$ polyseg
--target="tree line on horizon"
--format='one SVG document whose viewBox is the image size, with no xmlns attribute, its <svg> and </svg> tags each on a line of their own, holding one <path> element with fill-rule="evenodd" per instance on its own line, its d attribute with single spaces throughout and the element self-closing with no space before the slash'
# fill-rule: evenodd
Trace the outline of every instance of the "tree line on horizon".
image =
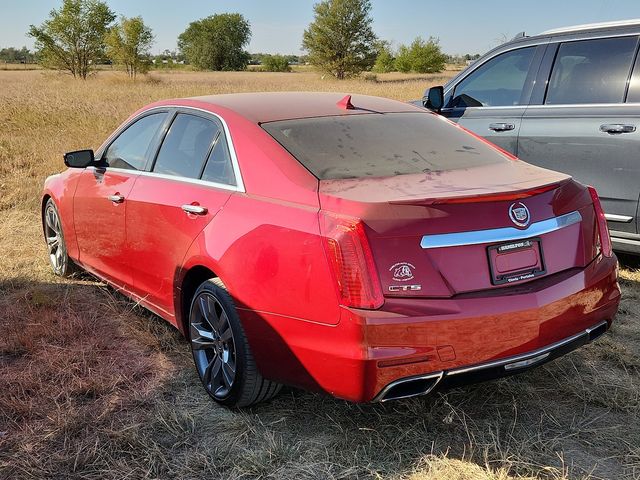
<svg viewBox="0 0 640 480">
<path fill-rule="evenodd" d="M 153 33 L 140 16 L 129 18 L 116 15 L 103 0 L 63 0 L 61 8 L 51 10 L 48 18 L 39 26 L 31 25 L 28 34 L 34 39 L 35 50 L 9 48 L 0 50 L 0 61 L 30 63 L 36 61 L 46 68 L 66 71 L 75 77 L 86 79 L 98 64 L 110 63 L 122 66 L 131 78 L 148 71 L 154 63 L 167 64 L 186 63 L 199 70 L 245 70 L 249 64 L 260 64 L 266 71 L 291 71 L 291 63 L 308 63 L 339 79 L 353 77 L 364 71 L 433 73 L 442 71 L 449 61 L 461 62 L 478 56 L 450 57 L 442 52 L 438 39 L 417 37 L 410 45 L 401 45 L 395 50 L 388 41 L 379 39 L 373 31 L 370 0 L 322 0 L 314 6 L 314 19 L 305 30 L 302 39 L 302 49 L 307 53 L 303 57 L 291 55 L 251 54 L 245 49 L 251 38 L 251 25 L 240 13 L 224 13 L 212 15 L 190 23 L 178 38 L 178 51 L 152 56 L 150 50 L 154 42 Z"/>
</svg>

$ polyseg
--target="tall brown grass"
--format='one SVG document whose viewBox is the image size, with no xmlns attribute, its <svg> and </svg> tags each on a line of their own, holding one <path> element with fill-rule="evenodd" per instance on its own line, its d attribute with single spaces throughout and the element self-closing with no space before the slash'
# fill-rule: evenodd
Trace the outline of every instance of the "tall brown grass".
<svg viewBox="0 0 640 480">
<path fill-rule="evenodd" d="M 62 152 L 97 145 L 136 108 L 162 98 L 245 91 L 292 90 L 325 90 L 375 94 L 403 100 L 418 99 L 429 84 L 444 82 L 446 77 L 388 74 L 366 80 L 334 81 L 308 71 L 286 74 L 249 72 L 212 74 L 181 72 L 155 73 L 135 84 L 114 73 L 103 72 L 83 83 L 51 72 L 33 72 L 0 72 L 0 478 L 273 478 L 469 479 L 554 478 L 640 478 L 640 325 L 640 273 L 630 268 L 622 270 L 623 303 L 613 330 L 596 343 L 527 374 L 490 383 L 461 388 L 424 398 L 381 405 L 356 405 L 314 394 L 287 389 L 272 402 L 241 412 L 218 408 L 204 393 L 193 370 L 187 342 L 161 320 L 140 309 L 88 276 L 64 281 L 50 275 L 39 222 L 39 194 L 45 176 L 63 170 Z"/>
</svg>

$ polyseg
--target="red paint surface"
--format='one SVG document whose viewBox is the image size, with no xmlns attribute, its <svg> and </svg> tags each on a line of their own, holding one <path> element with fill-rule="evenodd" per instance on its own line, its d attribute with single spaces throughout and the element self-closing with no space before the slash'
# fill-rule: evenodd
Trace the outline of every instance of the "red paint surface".
<svg viewBox="0 0 640 480">
<path fill-rule="evenodd" d="M 236 303 L 259 368 L 267 378 L 322 391 L 353 401 L 370 401 L 385 385 L 399 378 L 477 363 L 530 351 L 572 335 L 604 319 L 612 320 L 619 302 L 615 257 L 607 258 L 597 253 L 598 226 L 592 199 L 586 188 L 564 176 L 517 161 L 440 174 L 405 175 L 392 178 L 319 182 L 261 129 L 256 122 L 319 115 L 348 115 L 374 111 L 415 111 L 414 107 L 394 101 L 353 95 L 354 110 L 344 110 L 335 105 L 345 94 L 256 94 L 167 101 L 155 105 L 184 105 L 214 112 L 227 121 L 240 166 L 246 193 L 129 173 L 69 170 L 46 181 L 44 194 L 58 204 L 70 256 L 84 267 L 113 284 L 184 331 L 185 314 L 181 309 L 181 282 L 192 268 L 206 266 L 224 281 Z M 419 246 L 423 235 L 512 226 L 507 212 L 514 194 L 540 187 L 539 193 L 518 198 L 528 206 L 532 223 L 576 210 L 582 214 L 583 222 L 540 237 L 547 275 L 505 287 L 492 285 L 486 244 L 425 250 Z M 383 306 L 373 310 L 342 307 L 322 237 L 321 221 L 328 214 L 359 219 L 373 258 L 372 271 L 384 293 Z M 388 286 L 398 284 L 392 267 L 401 261 L 413 265 L 408 284 L 420 284 L 421 290 L 389 292 Z M 187 215 L 180 207 L 194 202 L 209 209 L 205 216 Z M 127 198 L 123 204 L 115 205 L 106 197 L 119 192 Z M 497 195 L 492 201 L 468 202 L 475 195 Z M 507 266 L 527 263 L 526 259 L 510 258 Z M 442 128 L 454 128 L 442 121 Z"/>
</svg>

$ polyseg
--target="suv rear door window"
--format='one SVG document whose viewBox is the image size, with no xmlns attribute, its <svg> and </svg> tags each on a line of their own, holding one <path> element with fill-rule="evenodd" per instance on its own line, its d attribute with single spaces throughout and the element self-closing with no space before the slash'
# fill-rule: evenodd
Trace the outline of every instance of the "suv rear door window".
<svg viewBox="0 0 640 480">
<path fill-rule="evenodd" d="M 536 48 L 535 46 L 506 52 L 491 59 L 474 71 L 457 85 L 448 107 L 510 106 L 521 105 L 521 98 L 527 76 Z"/>
<path fill-rule="evenodd" d="M 199 178 L 206 158 L 213 142 L 220 129 L 215 122 L 199 116 L 179 113 L 173 121 L 160 149 L 153 169 L 155 173 L 178 176 L 195 179 Z"/>
<path fill-rule="evenodd" d="M 545 104 L 574 104 L 619 103 L 623 102 L 628 79 L 637 44 L 637 36 L 567 42 L 560 45 L 554 63 L 546 96 Z"/>
</svg>

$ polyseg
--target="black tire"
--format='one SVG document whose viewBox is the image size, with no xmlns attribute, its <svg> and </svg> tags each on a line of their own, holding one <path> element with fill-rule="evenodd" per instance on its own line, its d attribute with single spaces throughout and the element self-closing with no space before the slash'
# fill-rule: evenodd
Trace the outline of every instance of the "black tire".
<svg viewBox="0 0 640 480">
<path fill-rule="evenodd" d="M 54 201 L 50 197 L 46 203 L 43 212 L 43 218 L 42 218 L 44 233 L 49 255 L 49 260 L 54 274 L 64 277 L 70 277 L 79 271 L 79 267 L 72 261 L 68 255 L 62 227 L 62 224 L 58 209 Z"/>
<path fill-rule="evenodd" d="M 214 278 L 202 283 L 196 291 L 192 300 L 189 315 L 189 335 L 196 370 L 206 391 L 217 403 L 230 407 L 244 407 L 273 398 L 281 390 L 281 385 L 263 378 L 258 370 L 236 310 L 233 300 L 220 279 Z"/>
</svg>

